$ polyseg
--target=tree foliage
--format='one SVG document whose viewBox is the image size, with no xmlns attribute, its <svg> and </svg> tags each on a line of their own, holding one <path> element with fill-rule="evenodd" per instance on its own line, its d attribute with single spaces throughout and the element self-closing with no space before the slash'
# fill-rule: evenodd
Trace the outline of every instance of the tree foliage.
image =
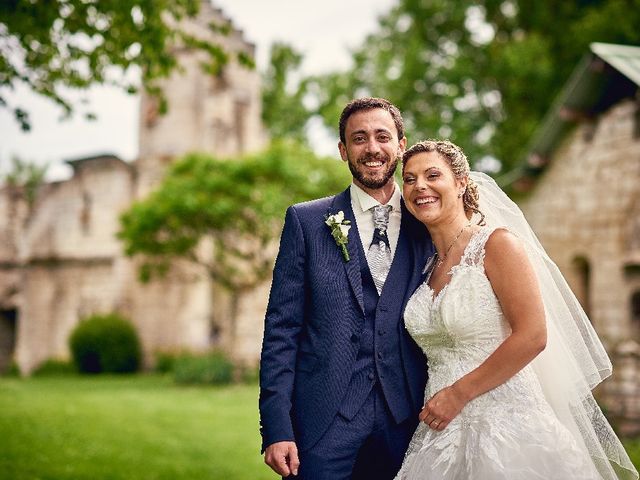
<svg viewBox="0 0 640 480">
<path fill-rule="evenodd" d="M 173 165 L 158 189 L 146 198 L 136 203 L 122 216 L 120 235 L 128 255 L 142 254 L 144 259 L 141 272 L 144 280 L 165 271 L 173 260 L 181 258 L 204 266 L 213 280 L 236 292 L 252 288 L 270 274 L 274 255 L 273 245 L 280 232 L 285 210 L 290 204 L 324 196 L 346 187 L 350 178 L 347 168 L 334 159 L 318 158 L 307 148 L 291 142 L 275 142 L 265 151 L 239 159 L 218 159 L 205 154 L 190 154 Z"/>
<path fill-rule="evenodd" d="M 3 179 L 6 186 L 15 191 L 22 192 L 27 203 L 31 207 L 35 201 L 38 188 L 44 182 L 48 164 L 40 165 L 32 162 L 26 161 L 14 156 L 12 159 L 12 164 L 10 170 L 5 174 Z"/>
<path fill-rule="evenodd" d="M 303 101 L 307 91 L 307 84 L 309 80 L 305 78 L 299 79 L 303 56 L 288 44 L 277 42 L 271 46 L 269 67 L 263 76 L 262 93 L 262 119 L 272 139 L 292 139 L 301 143 L 306 143 L 306 137 L 305 126 L 312 113 L 305 108 Z"/>
<path fill-rule="evenodd" d="M 578 62 L 594 41 L 628 44 L 640 44 L 640 0 L 582 0 L 575 2 L 559 2 L 548 0 L 481 0 L 454 2 L 439 0 L 400 0 L 398 6 L 380 20 L 378 31 L 367 38 L 353 54 L 354 68 L 346 72 L 335 72 L 315 79 L 309 88 L 320 99 L 318 111 L 329 125 L 335 125 L 342 106 L 351 98 L 367 94 L 386 97 L 399 106 L 405 117 L 410 142 L 432 137 L 447 137 L 462 145 L 473 160 L 489 156 L 499 159 L 506 171 L 520 158 L 533 131 Z"/>
<path fill-rule="evenodd" d="M 61 107 L 67 116 L 72 113 L 75 107 L 64 92 L 64 88 L 85 89 L 94 84 L 113 84 L 133 94 L 139 87 L 125 75 L 115 75 L 113 67 L 125 72 L 139 66 L 142 86 L 150 93 L 159 98 L 162 111 L 167 108 L 157 80 L 168 77 L 178 66 L 174 51 L 179 47 L 187 47 L 205 53 L 204 69 L 214 72 L 227 62 L 230 54 L 218 42 L 191 34 L 182 27 L 181 21 L 197 16 L 202 0 L 105 0 L 97 1 L 75 0 L 37 1 L 27 0 L 5 0 L 0 3 L 0 87 L 12 89 L 21 82 L 34 92 L 49 98 Z M 10 105 L 6 96 L 0 92 L 0 107 L 9 108 L 24 130 L 30 129 L 29 113 L 18 105 Z M 231 26 L 214 23 L 209 24 L 210 33 L 226 34 Z M 253 61 L 244 54 L 237 54 L 241 63 L 250 65 Z M 87 112 L 86 117 L 93 118 L 94 114 Z"/>
</svg>

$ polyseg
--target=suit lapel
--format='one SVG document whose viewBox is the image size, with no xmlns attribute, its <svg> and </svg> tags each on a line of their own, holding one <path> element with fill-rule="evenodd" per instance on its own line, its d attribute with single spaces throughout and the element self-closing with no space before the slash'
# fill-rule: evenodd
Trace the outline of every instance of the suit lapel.
<svg viewBox="0 0 640 480">
<path fill-rule="evenodd" d="M 350 190 L 348 187 L 345 191 L 335 196 L 332 206 L 328 214 L 334 214 L 340 211 L 344 211 L 345 219 L 350 221 L 352 227 L 349 231 L 347 246 L 350 258 L 349 262 L 343 261 L 345 271 L 351 287 L 361 309 L 364 313 L 364 301 L 363 296 L 359 252 L 358 246 L 361 241 L 351 204 Z"/>
</svg>

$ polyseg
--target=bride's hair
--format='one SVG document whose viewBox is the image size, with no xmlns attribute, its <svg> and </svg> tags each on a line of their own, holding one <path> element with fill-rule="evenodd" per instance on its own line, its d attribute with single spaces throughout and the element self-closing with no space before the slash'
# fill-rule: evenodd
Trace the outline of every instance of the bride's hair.
<svg viewBox="0 0 640 480">
<path fill-rule="evenodd" d="M 467 213 L 471 212 L 478 213 L 480 217 L 477 225 L 484 225 L 485 216 L 479 209 L 479 197 L 477 185 L 469 176 L 470 170 L 468 159 L 460 147 L 447 140 L 425 140 L 415 144 L 405 151 L 402 158 L 403 170 L 409 159 L 413 156 L 419 153 L 437 152 L 441 157 L 447 161 L 455 177 L 467 179 L 467 186 L 462 197 L 464 209 Z"/>
</svg>

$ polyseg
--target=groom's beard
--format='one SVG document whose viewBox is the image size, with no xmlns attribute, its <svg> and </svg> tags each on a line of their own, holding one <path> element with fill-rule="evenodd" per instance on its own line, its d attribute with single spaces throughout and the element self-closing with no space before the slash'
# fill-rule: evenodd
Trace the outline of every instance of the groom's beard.
<svg viewBox="0 0 640 480">
<path fill-rule="evenodd" d="M 374 189 L 378 189 L 383 187 L 387 184 L 389 180 L 394 174 L 400 159 L 399 154 L 392 160 L 387 154 L 372 154 L 368 153 L 358 158 L 356 162 L 352 162 L 349 157 L 348 162 L 349 168 L 354 178 L 367 188 Z M 361 164 L 365 169 L 364 163 L 371 160 L 375 160 L 382 161 L 386 168 L 377 174 L 371 175 L 364 171 L 359 170 L 358 168 Z"/>
</svg>

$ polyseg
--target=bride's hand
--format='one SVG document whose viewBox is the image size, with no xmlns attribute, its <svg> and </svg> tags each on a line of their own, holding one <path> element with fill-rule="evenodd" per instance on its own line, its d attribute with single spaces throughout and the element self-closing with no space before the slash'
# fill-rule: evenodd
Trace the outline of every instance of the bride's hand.
<svg viewBox="0 0 640 480">
<path fill-rule="evenodd" d="M 468 401 L 459 389 L 452 385 L 441 390 L 434 395 L 429 399 L 419 415 L 419 419 L 431 428 L 435 430 L 442 431 L 460 412 L 464 407 Z"/>
</svg>

